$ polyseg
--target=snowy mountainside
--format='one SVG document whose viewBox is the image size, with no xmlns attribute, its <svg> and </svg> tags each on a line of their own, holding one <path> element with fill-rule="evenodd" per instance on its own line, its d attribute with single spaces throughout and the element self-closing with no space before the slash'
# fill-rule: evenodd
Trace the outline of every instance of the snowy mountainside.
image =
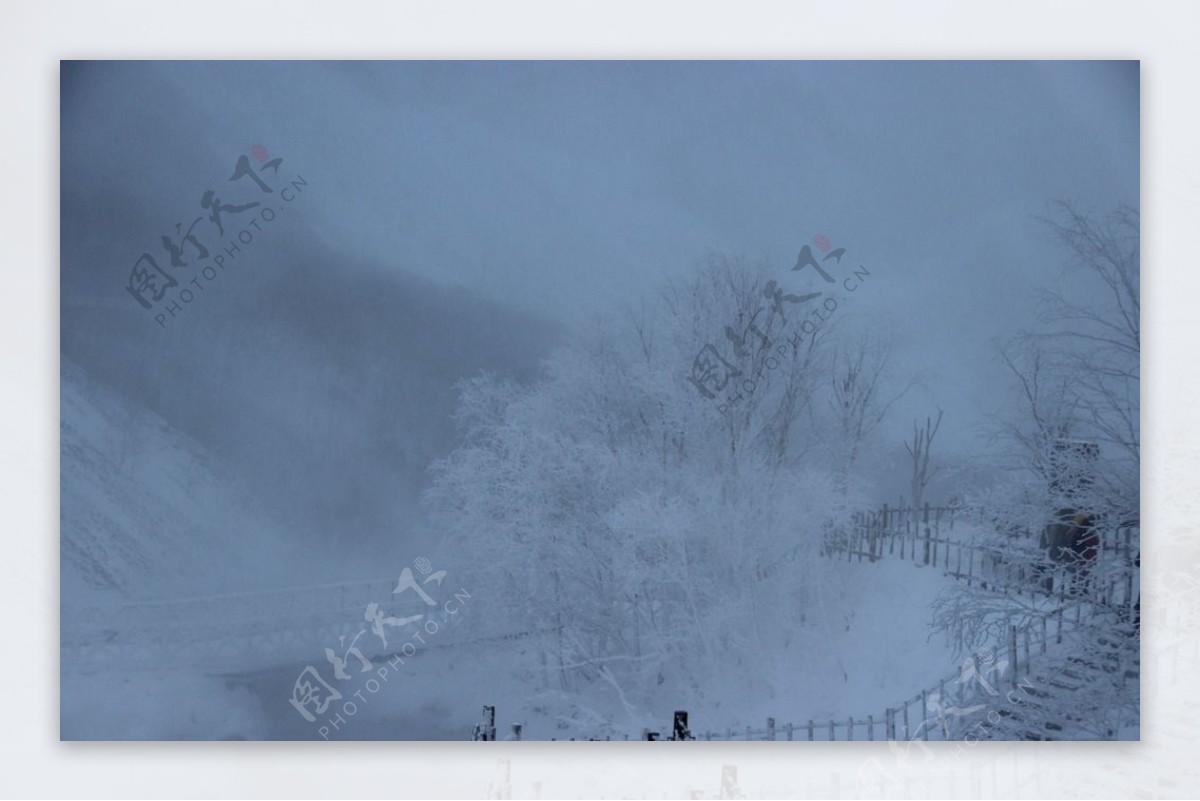
<svg viewBox="0 0 1200 801">
<path fill-rule="evenodd" d="M 233 591 L 286 582 L 285 571 L 294 548 L 281 528 L 255 507 L 254 501 L 223 477 L 221 467 L 197 442 L 175 429 L 150 410 L 136 406 L 92 379 L 78 365 L 64 360 L 61 372 L 61 573 L 63 606 L 86 604 L 91 601 L 170 597 L 194 593 Z"/>
</svg>

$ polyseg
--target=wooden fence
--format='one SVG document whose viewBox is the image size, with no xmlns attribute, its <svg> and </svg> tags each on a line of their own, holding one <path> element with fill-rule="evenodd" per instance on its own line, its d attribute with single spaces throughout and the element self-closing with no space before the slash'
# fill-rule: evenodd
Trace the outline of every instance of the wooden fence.
<svg viewBox="0 0 1200 801">
<path fill-rule="evenodd" d="M 1004 699 L 1012 706 L 1011 693 L 1043 692 L 1032 679 L 1038 658 L 1045 655 L 1055 642 L 1061 642 L 1063 621 L 1082 622 L 1089 604 L 1081 601 L 1074 605 L 1076 612 L 1057 616 L 1057 629 L 1049 625 L 1049 616 L 1041 618 L 1038 624 L 1010 628 L 1006 642 L 982 655 L 978 652 L 966 658 L 958 670 L 931 686 L 875 714 L 828 719 L 781 722 L 769 716 L 762 727 L 747 726 L 693 731 L 688 727 L 688 712 L 677 710 L 671 731 L 642 730 L 641 736 L 632 738 L 627 734 L 615 739 L 655 741 L 918 741 L 948 741 L 960 739 L 967 722 L 981 725 L 979 719 L 959 720 L 963 706 L 981 698 L 976 687 L 967 681 L 982 683 L 993 691 L 994 704 L 1005 714 Z M 495 706 L 486 706 L 484 710 L 483 722 L 475 727 L 474 740 L 496 739 Z M 507 740 L 519 740 L 523 737 L 521 724 L 512 724 Z M 611 740 L 609 736 L 566 739 Z"/>
<path fill-rule="evenodd" d="M 1070 596 L 1084 596 L 1109 608 L 1125 607 L 1131 614 L 1138 597 L 1137 571 L 1133 569 L 1140 545 L 1137 526 L 1095 527 L 1098 541 L 1094 558 L 1053 561 L 1046 550 L 1037 546 L 1038 538 L 1029 532 L 990 542 L 971 542 L 951 537 L 956 520 L 973 513 L 961 507 L 890 507 L 885 503 L 880 509 L 856 512 L 848 529 L 828 531 L 823 547 L 824 555 L 836 557 L 844 552 L 846 559 L 874 562 L 886 557 L 910 561 L 919 566 L 939 567 L 950 577 L 1007 595 L 1056 597 L 1063 606 Z"/>
<path fill-rule="evenodd" d="M 1043 610 L 1028 612 L 1024 626 L 1010 626 L 1005 641 L 965 659 L 958 672 L 873 716 L 781 722 L 770 716 L 763 725 L 692 732 L 688 727 L 688 712 L 677 711 L 670 733 L 643 730 L 641 740 L 770 741 L 897 741 L 957 739 L 955 722 L 945 715 L 973 697 L 964 678 L 968 676 L 1001 695 L 1027 687 L 1035 663 L 1063 639 L 1065 629 L 1114 612 L 1127 623 L 1136 620 L 1139 591 L 1135 566 L 1140 542 L 1137 526 L 1100 527 L 1095 557 L 1085 564 L 1055 563 L 1032 535 L 1010 537 L 1013 541 L 971 542 L 951 537 L 957 521 L 976 513 L 962 507 L 891 507 L 885 504 L 879 509 L 854 513 L 850 527 L 828 529 L 821 549 L 825 557 L 874 562 L 887 557 L 907 560 L 920 567 L 941 568 L 946 576 L 1005 595 L 1039 597 L 1052 601 Z M 495 739 L 495 707 L 485 707 L 484 723 L 476 728 L 476 739 Z M 514 726 L 507 739 L 521 739 L 521 726 Z M 477 736 L 482 729 L 491 736 Z"/>
</svg>

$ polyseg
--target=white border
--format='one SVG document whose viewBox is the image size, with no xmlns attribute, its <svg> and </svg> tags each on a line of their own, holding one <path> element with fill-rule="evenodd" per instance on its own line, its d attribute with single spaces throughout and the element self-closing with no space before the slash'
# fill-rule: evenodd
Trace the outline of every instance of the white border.
<svg viewBox="0 0 1200 801">
<path fill-rule="evenodd" d="M 206 1 L 186 4 L 63 2 L 7 3 L 0 18 L 3 161 L 0 221 L 4 246 L 3 363 L 1 470 L 6 549 L 0 563 L 0 595 L 6 656 L 0 662 L 0 704 L 4 717 L 0 789 L 20 796 L 165 797 L 480 797 L 498 775 L 498 758 L 512 759 L 513 797 L 527 795 L 540 780 L 543 797 L 679 797 L 693 789 L 716 794 L 722 764 L 738 764 L 742 789 L 750 796 L 938 796 L 1037 795 L 1196 796 L 1197 683 L 1151 657 L 1164 641 L 1179 634 L 1147 618 L 1143 666 L 1143 744 L 980 745 L 955 763 L 952 780 L 915 771 L 898 784 L 863 783 L 872 756 L 888 760 L 886 744 L 815 746 L 703 744 L 685 748 L 632 744 L 221 743 L 59 744 L 57 676 L 58 474 L 58 59 L 96 58 L 1133 58 L 1142 60 L 1145 379 L 1144 517 L 1149 546 L 1143 565 L 1148 608 L 1168 602 L 1195 619 L 1196 596 L 1167 591 L 1167 578 L 1200 580 L 1191 521 L 1200 451 L 1197 439 L 1197 319 L 1191 308 L 1200 296 L 1193 249 L 1200 181 L 1196 153 L 1200 5 L 1177 2 L 1006 3 L 920 2 L 685 2 L 408 2 L 404 3 Z"/>
</svg>

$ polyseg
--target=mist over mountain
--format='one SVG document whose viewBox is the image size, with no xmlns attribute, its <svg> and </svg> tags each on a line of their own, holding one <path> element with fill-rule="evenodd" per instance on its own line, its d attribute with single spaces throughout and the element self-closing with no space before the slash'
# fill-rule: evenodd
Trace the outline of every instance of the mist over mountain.
<svg viewBox="0 0 1200 801">
<path fill-rule="evenodd" d="M 256 497 L 284 526 L 297 544 L 339 551 L 347 560 L 379 546 L 403 547 L 429 463 L 455 446 L 454 383 L 483 369 L 526 381 L 557 335 L 554 326 L 460 289 L 451 289 L 374 265 L 365 267 L 325 247 L 290 248 L 282 255 L 271 254 L 265 244 L 252 265 L 228 271 L 164 329 L 133 303 L 77 303 L 70 306 L 72 325 L 63 328 L 62 357 L 85 366 L 88 376 L 133 406 L 154 414 L 221 460 L 238 486 Z"/>
<path fill-rule="evenodd" d="M 600 738 L 654 730 L 679 709 L 726 736 L 771 721 L 816 721 L 829 739 L 883 730 L 921 714 L 968 647 L 988 646 L 997 663 L 1018 664 L 1012 622 L 1037 635 L 1025 599 L 1040 595 L 1041 634 L 1055 610 L 1086 590 L 1108 623 L 1059 642 L 1054 659 L 1098 655 L 1104 627 L 1128 633 L 1136 614 L 1140 355 L 1139 70 L 1137 62 L 174 62 L 66 62 L 61 66 L 62 704 L 66 738 L 442 739 L 468 735 L 480 709 L 495 705 L 531 739 Z M 1086 737 L 1137 738 L 1136 683 L 1121 691 L 1094 674 L 1084 695 L 1063 694 L 1046 714 L 1064 721 L 1107 695 L 1120 700 L 1119 719 Z M 1132 666 L 1138 637 L 1122 637 Z"/>
</svg>

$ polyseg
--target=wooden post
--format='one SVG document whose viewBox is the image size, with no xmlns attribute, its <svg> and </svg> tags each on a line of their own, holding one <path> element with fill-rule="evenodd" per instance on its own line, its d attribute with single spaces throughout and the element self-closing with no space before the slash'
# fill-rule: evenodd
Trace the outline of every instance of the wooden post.
<svg viewBox="0 0 1200 801">
<path fill-rule="evenodd" d="M 829 737 L 829 741 L 835 741 L 836 738 L 835 733 L 835 722 L 831 719 L 828 726 Z"/>
<path fill-rule="evenodd" d="M 814 741 L 814 721 L 811 719 L 809 719 L 807 725 L 807 741 Z"/>
<path fill-rule="evenodd" d="M 848 718 L 847 737 L 847 741 L 853 741 L 854 722 L 852 715 Z"/>
<path fill-rule="evenodd" d="M 1016 626 L 1010 626 L 1010 655 L 1012 668 L 1011 681 L 1013 689 L 1016 689 L 1019 670 L 1017 647 Z"/>
<path fill-rule="evenodd" d="M 688 712 L 685 710 L 677 710 L 674 712 L 673 723 L 672 740 L 679 741 L 691 739 L 688 723 Z"/>
<path fill-rule="evenodd" d="M 776 726 L 774 717 L 767 717 L 767 741 L 773 741 L 776 739 Z"/>
<path fill-rule="evenodd" d="M 1045 615 L 1042 615 L 1040 619 L 1041 621 L 1041 653 L 1045 654 L 1047 649 L 1048 629 L 1047 619 Z"/>
<path fill-rule="evenodd" d="M 885 739 L 890 740 L 896 740 L 895 723 L 895 712 L 893 708 L 888 708 L 885 713 Z"/>
<path fill-rule="evenodd" d="M 874 741 L 874 726 L 873 715 L 868 714 L 868 741 Z"/>
<path fill-rule="evenodd" d="M 794 741 L 794 726 L 791 722 L 786 725 L 786 733 L 788 741 Z"/>
<path fill-rule="evenodd" d="M 880 533 L 886 535 L 890 528 L 887 523 L 889 517 L 888 506 L 885 502 L 884 506 L 885 526 L 880 530 L 876 531 L 873 540 L 877 538 Z M 872 562 L 876 561 L 874 542 L 872 544 L 872 555 L 871 560 Z M 880 555 L 882 555 L 882 548 L 880 548 Z"/>
<path fill-rule="evenodd" d="M 930 539 L 929 516 L 929 506 L 927 501 L 924 506 L 923 520 L 925 541 L 924 564 L 929 566 L 930 560 Z"/>
<path fill-rule="evenodd" d="M 903 736 L 906 741 L 910 739 L 910 728 L 908 712 L 909 701 L 906 701 L 903 708 Z"/>
<path fill-rule="evenodd" d="M 927 703 L 927 691 L 923 690 L 922 689 L 921 696 L 922 724 L 921 729 L 923 733 L 923 739 L 928 741 L 929 737 L 928 733 L 929 727 L 924 725 L 924 722 L 928 720 Z"/>
<path fill-rule="evenodd" d="M 484 705 L 483 711 L 482 739 L 486 741 L 495 741 L 496 737 L 495 718 L 495 705 Z"/>
</svg>

